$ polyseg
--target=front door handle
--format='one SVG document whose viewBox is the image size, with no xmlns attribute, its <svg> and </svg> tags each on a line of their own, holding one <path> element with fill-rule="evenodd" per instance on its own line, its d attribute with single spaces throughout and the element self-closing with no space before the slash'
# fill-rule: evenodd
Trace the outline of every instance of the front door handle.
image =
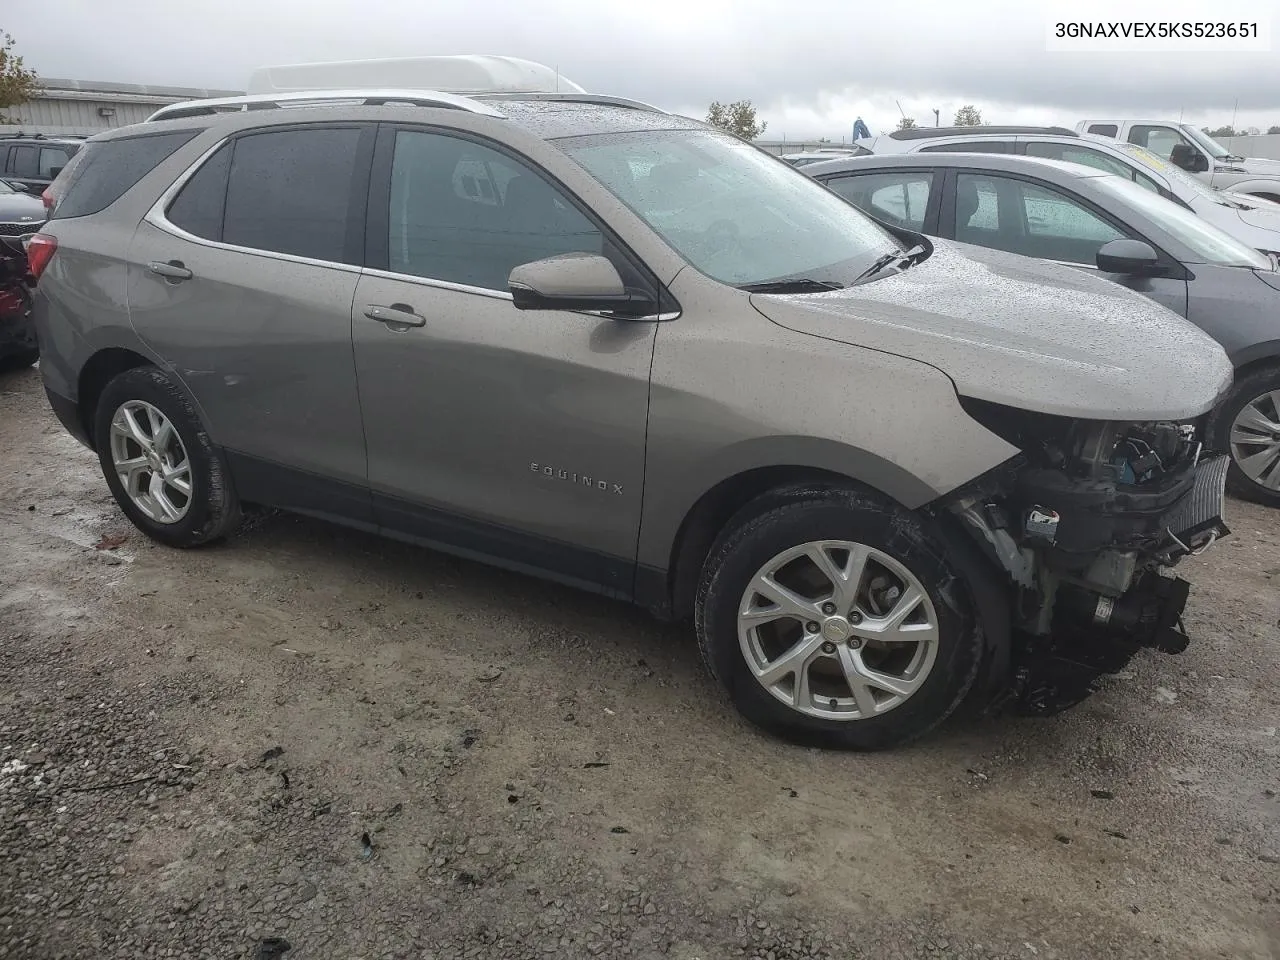
<svg viewBox="0 0 1280 960">
<path fill-rule="evenodd" d="M 193 274 L 180 260 L 172 260 L 168 261 L 153 261 L 148 264 L 149 271 L 157 275 L 173 281 L 180 281 L 192 278 Z"/>
<path fill-rule="evenodd" d="M 364 315 L 370 319 L 393 326 L 412 327 L 421 327 L 426 325 L 426 318 L 415 312 L 411 305 L 400 303 L 395 303 L 388 306 L 376 305 L 367 305 L 364 310 Z"/>
</svg>

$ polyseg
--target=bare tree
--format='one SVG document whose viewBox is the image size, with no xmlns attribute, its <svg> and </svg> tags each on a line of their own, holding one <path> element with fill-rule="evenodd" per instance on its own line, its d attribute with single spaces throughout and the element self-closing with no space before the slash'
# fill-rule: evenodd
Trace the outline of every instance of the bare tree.
<svg viewBox="0 0 1280 960">
<path fill-rule="evenodd" d="M 913 129 L 917 127 L 917 123 L 914 118 L 906 117 L 902 117 L 899 122 L 897 128 L 899 130 Z"/>
</svg>

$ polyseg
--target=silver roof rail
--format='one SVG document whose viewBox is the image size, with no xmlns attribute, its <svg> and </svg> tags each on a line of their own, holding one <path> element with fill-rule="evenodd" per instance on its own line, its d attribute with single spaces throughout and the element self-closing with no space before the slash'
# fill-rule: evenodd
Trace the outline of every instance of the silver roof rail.
<svg viewBox="0 0 1280 960">
<path fill-rule="evenodd" d="M 477 94 L 476 96 L 485 100 L 521 100 L 570 102 L 616 106 L 658 113 L 667 114 L 665 110 L 641 101 L 620 97 L 582 93 L 533 93 L 506 92 L 491 94 Z"/>
<path fill-rule="evenodd" d="M 504 117 L 499 111 L 473 98 L 434 91 L 407 89 L 330 90 L 294 93 L 252 95 L 185 101 L 161 107 L 148 117 L 146 122 L 209 115 L 225 112 L 296 107 L 342 103 L 352 103 L 373 106 L 395 103 L 404 103 L 417 106 L 456 109 L 498 118 Z"/>
</svg>

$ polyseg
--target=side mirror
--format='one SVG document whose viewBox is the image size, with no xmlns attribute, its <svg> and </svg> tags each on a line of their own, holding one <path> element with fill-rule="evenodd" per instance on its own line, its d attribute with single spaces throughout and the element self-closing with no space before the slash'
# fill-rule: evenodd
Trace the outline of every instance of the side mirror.
<svg viewBox="0 0 1280 960">
<path fill-rule="evenodd" d="M 635 316 L 652 312 L 654 305 L 649 298 L 628 292 L 618 271 L 608 259 L 599 255 L 583 253 L 567 253 L 516 266 L 510 273 L 508 283 L 516 309 L 528 310 L 606 311 Z"/>
<path fill-rule="evenodd" d="M 1194 173 L 1204 172 L 1208 171 L 1208 160 L 1201 152 L 1184 143 L 1179 143 L 1172 147 L 1169 159 L 1172 164 L 1186 171 Z"/>
<path fill-rule="evenodd" d="M 1163 272 L 1163 267 L 1155 250 L 1148 243 L 1125 238 L 1108 241 L 1100 247 L 1096 255 L 1096 265 L 1100 272 L 1134 276 L 1153 276 Z"/>
</svg>

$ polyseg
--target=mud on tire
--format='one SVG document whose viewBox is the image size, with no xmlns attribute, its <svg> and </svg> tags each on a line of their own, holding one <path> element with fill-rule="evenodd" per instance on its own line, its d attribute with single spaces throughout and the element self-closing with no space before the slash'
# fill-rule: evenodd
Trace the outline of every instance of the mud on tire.
<svg viewBox="0 0 1280 960">
<path fill-rule="evenodd" d="M 148 366 L 127 370 L 110 381 L 101 393 L 94 415 L 93 431 L 95 444 L 105 479 L 121 509 L 139 529 L 155 540 L 174 547 L 193 547 L 220 539 L 233 531 L 240 521 L 240 506 L 225 462 L 207 434 L 186 394 L 161 370 Z M 190 468 L 190 493 L 185 503 L 185 513 L 174 522 L 159 522 L 146 514 L 126 491 L 113 460 L 111 436 L 113 420 L 124 405 L 138 401 L 154 407 L 171 423 L 185 452 Z"/>
</svg>

